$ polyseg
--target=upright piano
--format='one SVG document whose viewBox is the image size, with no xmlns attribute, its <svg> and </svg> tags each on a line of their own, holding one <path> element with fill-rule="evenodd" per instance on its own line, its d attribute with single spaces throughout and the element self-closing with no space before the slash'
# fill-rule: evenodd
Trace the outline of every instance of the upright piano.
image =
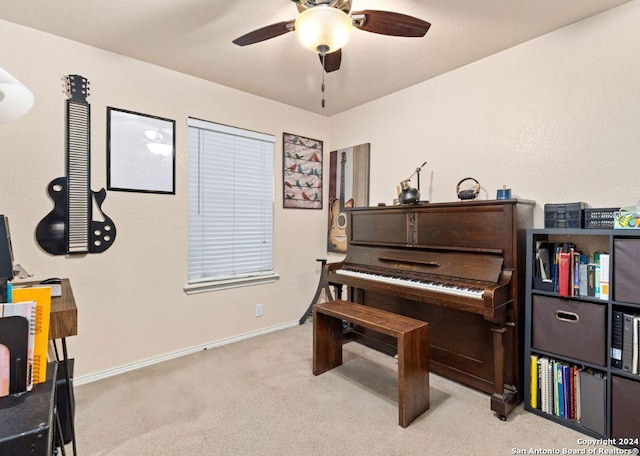
<svg viewBox="0 0 640 456">
<path fill-rule="evenodd" d="M 346 209 L 348 220 L 348 248 L 344 261 L 327 265 L 327 279 L 328 283 L 348 286 L 349 300 L 429 322 L 430 334 L 430 367 L 433 372 L 491 394 L 491 408 L 503 420 L 523 398 L 523 357 L 522 352 L 524 289 L 524 253 L 526 229 L 532 227 L 535 202 L 512 199 L 357 208 Z M 362 328 L 354 328 L 353 338 L 392 354 L 394 341 Z"/>
</svg>

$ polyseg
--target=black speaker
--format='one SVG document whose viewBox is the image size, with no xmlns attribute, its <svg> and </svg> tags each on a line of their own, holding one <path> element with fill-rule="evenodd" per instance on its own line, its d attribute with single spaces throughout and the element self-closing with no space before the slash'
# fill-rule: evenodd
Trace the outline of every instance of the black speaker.
<svg viewBox="0 0 640 456">
<path fill-rule="evenodd" d="M 56 386 L 56 406 L 61 425 L 63 439 L 65 444 L 71 442 L 72 438 L 72 416 L 75 416 L 75 403 L 73 391 L 73 373 L 74 359 L 68 359 L 59 361 L 58 372 Z M 66 375 L 67 369 L 69 373 L 70 388 L 67 387 Z"/>
</svg>

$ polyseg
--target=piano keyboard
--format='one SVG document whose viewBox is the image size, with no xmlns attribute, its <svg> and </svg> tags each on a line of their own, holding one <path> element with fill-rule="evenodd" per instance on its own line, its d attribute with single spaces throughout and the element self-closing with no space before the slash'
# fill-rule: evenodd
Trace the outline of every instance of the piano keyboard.
<svg viewBox="0 0 640 456">
<path fill-rule="evenodd" d="M 368 273 L 344 269 L 339 269 L 334 272 L 338 274 L 385 283 L 404 286 L 419 289 L 466 297 L 473 299 L 482 300 L 484 291 L 482 288 L 466 287 L 439 281 L 431 282 L 391 276 L 379 274 Z"/>
</svg>

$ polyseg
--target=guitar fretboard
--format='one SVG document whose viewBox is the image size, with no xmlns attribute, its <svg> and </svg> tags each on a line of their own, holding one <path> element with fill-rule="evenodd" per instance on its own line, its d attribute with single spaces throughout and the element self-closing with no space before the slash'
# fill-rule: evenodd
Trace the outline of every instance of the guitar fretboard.
<svg viewBox="0 0 640 456">
<path fill-rule="evenodd" d="M 89 119 L 89 105 L 68 100 L 67 109 L 67 172 L 68 194 L 68 253 L 84 253 L 89 251 L 90 210 L 89 155 L 90 140 Z"/>
</svg>

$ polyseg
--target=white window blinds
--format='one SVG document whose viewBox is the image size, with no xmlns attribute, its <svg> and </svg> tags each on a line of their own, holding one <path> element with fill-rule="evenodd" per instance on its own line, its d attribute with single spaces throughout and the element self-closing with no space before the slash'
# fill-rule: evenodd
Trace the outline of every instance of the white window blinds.
<svg viewBox="0 0 640 456">
<path fill-rule="evenodd" d="M 273 276 L 273 176 L 274 136 L 189 118 L 188 122 L 189 130 L 189 151 L 188 266 L 188 284 L 216 281 L 231 283 L 240 281 L 251 282 L 251 278 Z"/>
</svg>

